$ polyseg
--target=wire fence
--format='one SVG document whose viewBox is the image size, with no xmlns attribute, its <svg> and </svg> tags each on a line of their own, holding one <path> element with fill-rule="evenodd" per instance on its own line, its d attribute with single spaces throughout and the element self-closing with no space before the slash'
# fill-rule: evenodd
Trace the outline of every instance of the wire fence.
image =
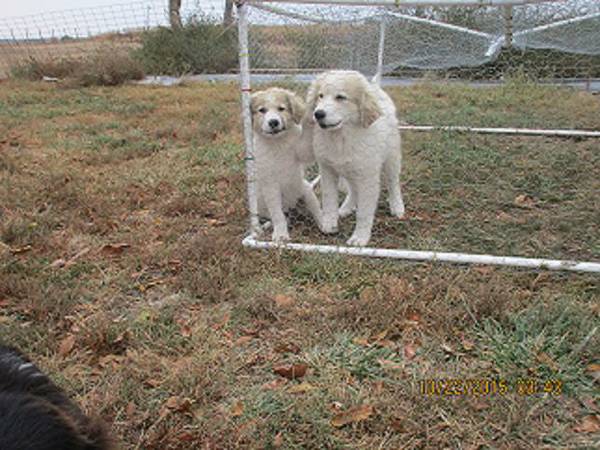
<svg viewBox="0 0 600 450">
<path fill-rule="evenodd" d="M 69 58 L 78 58 L 96 50 L 108 47 L 112 48 L 133 49 L 140 46 L 142 32 L 159 27 L 166 27 L 170 25 L 167 0 L 149 0 L 112 5 L 48 12 L 19 17 L 0 18 L 0 75 L 7 75 L 12 67 L 30 59 L 43 60 Z M 223 19 L 224 1 L 214 0 L 183 0 L 181 7 L 181 22 L 188 23 L 198 19 L 219 22 Z"/>
<path fill-rule="evenodd" d="M 473 79 L 499 79 L 509 71 L 522 70 L 537 78 L 600 78 L 600 2 L 586 0 L 570 0 L 505 7 L 434 7 L 410 8 L 297 4 L 254 1 L 249 9 L 251 63 L 253 68 L 267 71 L 342 68 L 357 70 L 374 75 L 378 62 L 378 49 L 382 28 L 385 35 L 381 69 L 384 74 L 419 76 L 427 74 Z"/>
<path fill-rule="evenodd" d="M 334 5 L 297 4 L 253 1 L 249 10 L 251 64 L 253 71 L 270 73 L 311 72 L 332 68 L 347 68 L 373 74 L 377 69 L 379 40 L 383 25 L 385 36 L 382 73 L 406 77 L 427 76 L 468 79 L 502 79 L 506 74 L 521 71 L 537 79 L 600 79 L 600 2 L 592 0 L 563 0 L 508 7 L 357 7 Z M 7 75 L 12 67 L 27 61 L 83 57 L 93 51 L 104 48 L 135 49 L 141 47 L 143 31 L 170 25 L 167 0 L 147 0 L 99 7 L 49 12 L 26 16 L 0 19 L 0 76 Z M 206 22 L 222 23 L 225 0 L 182 0 L 181 22 L 188 23 L 201 19 Z M 235 49 L 229 45 L 231 54 L 221 59 L 212 72 L 237 70 Z M 190 64 L 191 69 L 208 65 Z M 220 53 L 224 51 L 220 45 L 214 45 Z"/>
</svg>

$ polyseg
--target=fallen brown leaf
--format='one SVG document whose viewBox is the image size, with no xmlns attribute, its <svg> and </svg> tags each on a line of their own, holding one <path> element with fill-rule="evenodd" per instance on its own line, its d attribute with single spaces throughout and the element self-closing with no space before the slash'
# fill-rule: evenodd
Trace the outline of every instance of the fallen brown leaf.
<svg viewBox="0 0 600 450">
<path fill-rule="evenodd" d="M 192 335 L 192 331 L 191 327 L 187 324 L 180 324 L 180 334 L 184 337 L 189 337 Z"/>
<path fill-rule="evenodd" d="M 300 352 L 300 348 L 297 344 L 290 342 L 285 342 L 283 343 L 278 344 L 274 347 L 274 351 L 278 353 L 292 353 L 296 354 Z"/>
<path fill-rule="evenodd" d="M 162 385 L 162 381 L 156 379 L 150 378 L 152 379 L 146 379 L 144 382 L 145 385 L 149 387 L 156 388 Z"/>
<path fill-rule="evenodd" d="M 254 337 L 252 336 L 241 336 L 236 340 L 234 344 L 237 346 L 241 346 L 245 345 L 251 341 Z"/>
<path fill-rule="evenodd" d="M 591 364 L 587 366 L 585 370 L 596 382 L 600 382 L 600 364 Z"/>
<path fill-rule="evenodd" d="M 282 447 L 283 443 L 283 436 L 282 432 L 280 432 L 274 437 L 273 442 L 273 447 L 278 448 Z"/>
<path fill-rule="evenodd" d="M 517 196 L 516 196 L 513 202 L 514 205 L 521 208 L 530 209 L 534 207 L 536 203 L 536 201 L 532 196 L 525 194 L 521 194 Z"/>
<path fill-rule="evenodd" d="M 164 403 L 164 407 L 168 408 L 168 409 L 181 412 L 188 411 L 191 406 L 191 400 L 187 398 L 183 398 L 178 396 L 172 396 Z"/>
<path fill-rule="evenodd" d="M 242 402 L 238 400 L 233 405 L 230 412 L 231 417 L 238 417 L 242 415 L 244 411 L 244 407 Z"/>
<path fill-rule="evenodd" d="M 369 418 L 373 413 L 373 407 L 370 405 L 359 405 L 361 406 L 354 407 L 335 415 L 331 420 L 331 425 L 337 428 L 342 427 L 348 424 L 363 421 Z"/>
<path fill-rule="evenodd" d="M 75 344 L 75 336 L 71 334 L 70 334 L 62 340 L 59 346 L 58 353 L 60 356 L 64 357 L 68 355 L 73 349 Z"/>
<path fill-rule="evenodd" d="M 292 306 L 295 302 L 293 298 L 289 296 L 281 294 L 279 294 L 274 296 L 273 300 L 276 304 L 277 306 L 282 307 L 288 307 Z"/>
<path fill-rule="evenodd" d="M 405 358 L 408 360 L 412 360 L 416 355 L 416 349 L 414 345 L 410 344 L 406 344 L 403 349 Z"/>
<path fill-rule="evenodd" d="M 583 418 L 573 429 L 574 432 L 581 433 L 595 433 L 600 431 L 600 415 L 590 415 Z"/>
<path fill-rule="evenodd" d="M 271 390 L 275 390 L 288 383 L 287 379 L 282 378 L 278 378 L 274 380 L 273 380 L 262 385 L 263 390 L 264 389 Z"/>
<path fill-rule="evenodd" d="M 352 341 L 354 344 L 364 346 L 368 346 L 369 344 L 369 342 L 367 338 L 361 337 L 354 337 Z"/>
<path fill-rule="evenodd" d="M 130 247 L 130 244 L 124 243 L 118 243 L 114 244 L 107 244 L 102 247 L 100 251 L 103 254 L 110 256 L 117 256 L 122 254 L 124 250 Z"/>
<path fill-rule="evenodd" d="M 308 369 L 308 365 L 303 363 L 298 363 L 292 365 L 280 366 L 274 367 L 273 371 L 277 374 L 283 377 L 291 380 L 303 377 Z"/>
<path fill-rule="evenodd" d="M 136 410 L 136 404 L 130 401 L 127 405 L 126 408 L 126 413 L 127 417 L 131 419 L 134 415 Z"/>
</svg>

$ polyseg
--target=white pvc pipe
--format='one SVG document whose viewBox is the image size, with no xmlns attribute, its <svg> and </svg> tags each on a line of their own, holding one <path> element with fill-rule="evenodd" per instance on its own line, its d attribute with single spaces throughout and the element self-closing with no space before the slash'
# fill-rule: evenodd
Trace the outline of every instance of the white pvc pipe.
<svg viewBox="0 0 600 450">
<path fill-rule="evenodd" d="M 367 257 L 386 258 L 417 261 L 448 262 L 462 264 L 479 264 L 529 268 L 534 269 L 557 270 L 580 272 L 600 273 L 600 263 L 592 262 L 583 262 L 568 260 L 558 260 L 477 254 L 455 253 L 428 251 L 419 251 L 362 247 L 348 247 L 329 245 L 320 245 L 293 243 L 281 244 L 256 240 L 253 236 L 248 236 L 242 242 L 243 246 L 259 249 L 283 249 L 326 254 L 337 254 Z"/>
<path fill-rule="evenodd" d="M 525 30 L 516 32 L 513 33 L 513 43 L 516 38 L 528 35 L 533 33 L 540 32 L 548 30 L 562 26 L 567 25 L 575 24 L 586 20 L 600 18 L 600 13 L 595 13 L 583 16 L 559 21 Z M 505 36 L 501 36 L 490 46 L 490 50 L 486 54 L 486 56 L 492 52 L 499 46 L 505 44 Z"/>
<path fill-rule="evenodd" d="M 260 229 L 256 188 L 256 172 L 254 160 L 252 124 L 250 106 L 250 94 L 251 90 L 250 81 L 249 55 L 248 44 L 248 27 L 247 6 L 242 2 L 237 3 L 238 23 L 240 74 L 242 113 L 245 147 L 246 174 L 247 182 L 247 193 L 250 216 L 250 229 L 253 234 L 259 233 Z"/>
<path fill-rule="evenodd" d="M 555 2 L 563 0 L 371 0 L 373 1 L 365 0 L 253 0 L 257 2 L 298 3 L 307 4 L 327 4 L 357 6 L 391 6 L 400 8 L 405 7 L 432 6 L 505 6 L 509 5 L 511 6 L 531 4 Z"/>
<path fill-rule="evenodd" d="M 399 13 L 391 12 L 386 12 L 386 15 L 400 19 L 429 25 L 449 30 L 463 33 L 487 39 L 491 39 L 495 37 L 493 35 L 463 27 L 442 22 L 431 19 L 428 19 Z"/>
<path fill-rule="evenodd" d="M 385 16 L 381 16 L 379 20 L 380 20 L 379 40 L 378 51 L 377 66 L 377 70 L 374 78 L 374 82 L 378 85 L 380 84 L 383 73 L 383 66 L 385 43 L 385 33 L 386 21 Z"/>
<path fill-rule="evenodd" d="M 401 130 L 414 131 L 439 131 L 468 132 L 482 134 L 501 134 L 514 135 L 537 136 L 569 137 L 592 138 L 600 138 L 600 131 L 577 130 L 555 129 L 538 129 L 516 128 L 489 128 L 479 127 L 457 126 L 429 126 L 407 125 L 401 125 L 397 128 Z"/>
</svg>

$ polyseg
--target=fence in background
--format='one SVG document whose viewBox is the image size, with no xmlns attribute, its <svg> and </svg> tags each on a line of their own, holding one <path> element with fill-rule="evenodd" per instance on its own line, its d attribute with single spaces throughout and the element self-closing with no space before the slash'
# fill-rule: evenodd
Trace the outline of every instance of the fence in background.
<svg viewBox="0 0 600 450">
<path fill-rule="evenodd" d="M 8 74 L 12 66 L 31 59 L 43 60 L 81 57 L 92 51 L 108 47 L 125 49 L 139 47 L 141 40 L 141 32 L 161 26 L 169 26 L 168 0 L 145 0 L 113 5 L 49 12 L 19 17 L 0 18 L 0 76 Z M 183 24 L 200 18 L 217 22 L 222 20 L 224 9 L 224 0 L 182 0 L 181 15 Z"/>
<path fill-rule="evenodd" d="M 521 70 L 536 78 L 557 79 L 585 79 L 600 78 L 600 2 L 593 0 L 547 0 L 518 5 L 466 7 L 418 6 L 398 8 L 391 6 L 356 7 L 327 4 L 253 2 L 249 19 L 253 25 L 249 38 L 252 70 L 270 73 L 313 72 L 334 67 L 350 68 L 368 72 L 377 67 L 377 53 L 382 25 L 386 34 L 382 72 L 409 77 L 431 76 L 470 79 L 502 79 L 507 73 Z M 42 60 L 80 57 L 102 48 L 134 49 L 141 45 L 142 31 L 169 25 L 168 0 L 144 0 L 108 6 L 42 13 L 28 16 L 0 19 L 0 76 L 8 74 L 11 67 L 31 59 Z M 181 16 L 184 23 L 200 19 L 221 23 L 225 0 L 182 0 Z M 428 3 L 447 4 L 448 0 Z M 236 70 L 238 65 L 232 64 L 229 70 Z"/>
</svg>

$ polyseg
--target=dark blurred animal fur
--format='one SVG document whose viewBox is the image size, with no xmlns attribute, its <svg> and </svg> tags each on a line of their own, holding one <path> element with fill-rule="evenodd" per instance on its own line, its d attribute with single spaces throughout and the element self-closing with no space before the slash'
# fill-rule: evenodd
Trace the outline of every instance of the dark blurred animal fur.
<svg viewBox="0 0 600 450">
<path fill-rule="evenodd" d="M 101 422 L 87 417 L 76 404 L 37 367 L 18 350 L 0 344 L 0 450 L 107 450 L 113 448 L 110 444 Z"/>
</svg>

